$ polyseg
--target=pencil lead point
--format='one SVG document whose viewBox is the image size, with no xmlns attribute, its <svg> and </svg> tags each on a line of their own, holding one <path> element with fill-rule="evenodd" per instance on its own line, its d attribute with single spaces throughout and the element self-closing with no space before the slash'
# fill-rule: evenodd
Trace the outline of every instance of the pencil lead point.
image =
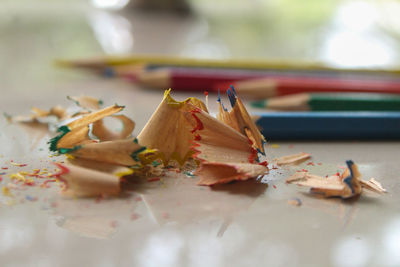
<svg viewBox="0 0 400 267">
<path fill-rule="evenodd" d="M 232 107 L 234 107 L 236 103 L 236 96 L 233 90 L 232 92 L 231 89 L 228 89 L 227 92 L 228 97 L 230 101 Z"/>
<path fill-rule="evenodd" d="M 233 85 L 230 85 L 230 87 L 234 95 L 237 96 L 236 90 L 235 89 Z"/>
</svg>

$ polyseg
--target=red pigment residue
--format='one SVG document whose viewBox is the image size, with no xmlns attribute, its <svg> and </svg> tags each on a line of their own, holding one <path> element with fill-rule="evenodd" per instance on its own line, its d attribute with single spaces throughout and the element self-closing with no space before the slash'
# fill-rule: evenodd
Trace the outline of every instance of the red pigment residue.
<svg viewBox="0 0 400 267">
<path fill-rule="evenodd" d="M 58 177 L 62 175 L 67 174 L 69 173 L 69 169 L 63 165 L 58 163 L 52 163 L 57 166 L 60 170 L 58 173 L 53 174 L 50 176 L 48 177 Z"/>
<path fill-rule="evenodd" d="M 195 135 L 194 140 L 196 141 L 200 141 L 201 140 L 201 136 L 199 135 Z"/>
<path fill-rule="evenodd" d="M 258 158 L 257 155 L 258 154 L 257 150 L 252 147 L 250 149 L 250 154 L 248 158 L 249 163 L 254 163 L 257 158 Z M 253 143 L 249 138 L 248 140 L 250 145 L 253 145 Z"/>
<path fill-rule="evenodd" d="M 336 176 L 340 176 L 340 173 L 338 172 L 337 171 Z"/>
<path fill-rule="evenodd" d="M 307 163 L 307 165 L 311 166 L 315 166 L 314 162 L 311 162 Z"/>
<path fill-rule="evenodd" d="M 322 163 L 317 163 L 317 165 L 322 165 Z"/>
<path fill-rule="evenodd" d="M 199 113 L 202 111 L 198 108 L 195 109 L 191 111 L 190 111 L 192 115 L 196 122 L 196 126 L 191 130 L 191 133 L 193 133 L 197 131 L 198 130 L 203 130 L 204 128 L 204 126 L 200 119 L 199 119 L 195 113 Z"/>
<path fill-rule="evenodd" d="M 163 211 L 162 216 L 164 219 L 168 219 L 170 217 L 169 214 L 170 213 L 164 212 Z"/>
<path fill-rule="evenodd" d="M 47 184 L 50 182 L 56 182 L 56 179 L 47 179 L 49 180 L 45 180 L 41 185 L 41 187 L 48 188 L 51 186 Z"/>
<path fill-rule="evenodd" d="M 3 167 L 0 169 L 6 170 L 9 168 L 7 167 Z"/>
<path fill-rule="evenodd" d="M 264 161 L 258 164 L 266 167 L 268 166 L 268 162 L 266 161 Z"/>
<path fill-rule="evenodd" d="M 104 199 L 104 195 L 100 195 L 95 199 L 95 203 L 99 203 Z"/>
<path fill-rule="evenodd" d="M 205 96 L 208 96 L 208 92 L 206 91 L 204 92 Z"/>
<path fill-rule="evenodd" d="M 36 169 L 31 173 L 26 174 L 27 176 L 40 178 L 44 178 L 44 176 L 42 177 L 43 176 L 39 176 L 40 169 Z"/>
<path fill-rule="evenodd" d="M 13 163 L 14 166 L 20 167 L 24 167 L 28 165 L 29 164 L 27 164 Z"/>
<path fill-rule="evenodd" d="M 308 170 L 304 169 L 301 170 L 304 172 L 308 172 Z"/>
<path fill-rule="evenodd" d="M 153 177 L 155 178 L 151 178 L 147 179 L 147 182 L 151 182 L 158 181 L 161 179 L 158 177 Z"/>
<path fill-rule="evenodd" d="M 0 183 L 3 179 L 0 175 Z"/>
<path fill-rule="evenodd" d="M 273 188 L 276 189 L 277 189 L 276 185 L 273 185 Z"/>
<path fill-rule="evenodd" d="M 114 228 L 116 228 L 118 225 L 118 221 L 114 221 L 116 220 L 112 221 L 111 220 L 110 226 Z"/>
<path fill-rule="evenodd" d="M 35 182 L 32 180 L 28 180 L 24 182 L 24 185 L 33 186 L 35 185 Z"/>
<path fill-rule="evenodd" d="M 141 217 L 140 216 L 140 215 L 136 213 L 135 213 L 131 214 L 131 215 L 130 219 L 132 220 L 136 220 Z"/>
</svg>

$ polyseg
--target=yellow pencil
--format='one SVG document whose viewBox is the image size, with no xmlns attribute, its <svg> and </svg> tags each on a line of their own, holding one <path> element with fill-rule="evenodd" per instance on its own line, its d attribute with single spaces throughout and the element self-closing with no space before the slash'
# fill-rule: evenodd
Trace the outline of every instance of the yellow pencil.
<svg viewBox="0 0 400 267">
<path fill-rule="evenodd" d="M 216 68 L 250 69 L 259 70 L 265 69 L 288 70 L 322 70 L 342 72 L 354 72 L 375 73 L 400 74 L 400 69 L 391 69 L 383 68 L 367 69 L 361 68 L 345 69 L 333 67 L 316 62 L 300 61 L 273 60 L 219 59 L 200 59 L 168 56 L 146 55 L 132 55 L 128 56 L 107 56 L 98 58 L 71 60 L 66 59 L 55 60 L 58 66 L 97 69 L 113 66 L 143 64 L 161 66 L 193 67 Z"/>
</svg>

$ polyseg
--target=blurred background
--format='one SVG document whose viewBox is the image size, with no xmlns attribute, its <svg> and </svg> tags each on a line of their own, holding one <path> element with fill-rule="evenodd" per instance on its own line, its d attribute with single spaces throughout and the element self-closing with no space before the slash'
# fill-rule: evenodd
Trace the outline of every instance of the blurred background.
<svg viewBox="0 0 400 267">
<path fill-rule="evenodd" d="M 0 67 L 2 88 L 15 89 L 33 82 L 56 80 L 66 75 L 77 75 L 58 70 L 51 63 L 54 58 L 76 58 L 96 56 L 105 54 L 152 53 L 204 58 L 239 58 L 296 59 L 322 62 L 341 67 L 384 67 L 400 65 L 400 1 L 318 0 L 297 1 L 293 0 L 252 0 L 248 1 L 228 0 L 74 0 L 3 0 L 0 5 Z"/>
</svg>

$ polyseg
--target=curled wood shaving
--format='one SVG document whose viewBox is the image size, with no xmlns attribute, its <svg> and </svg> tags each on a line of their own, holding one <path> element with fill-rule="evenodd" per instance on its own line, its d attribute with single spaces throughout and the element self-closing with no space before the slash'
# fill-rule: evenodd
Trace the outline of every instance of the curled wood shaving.
<svg viewBox="0 0 400 267">
<path fill-rule="evenodd" d="M 300 153 L 289 155 L 281 157 L 274 159 L 277 165 L 282 166 L 282 165 L 286 165 L 299 164 L 311 158 L 311 154 L 303 152 L 300 152 Z"/>
<path fill-rule="evenodd" d="M 92 160 L 99 162 L 103 162 L 117 165 L 130 166 L 140 163 L 139 157 L 135 157 L 135 152 L 139 153 L 145 149 L 136 142 L 134 138 L 130 138 L 128 139 L 120 140 L 108 141 L 97 143 L 93 143 L 85 144 L 75 150 L 69 153 L 75 157 Z"/>
<path fill-rule="evenodd" d="M 189 98 L 183 101 L 175 101 L 170 95 L 170 90 L 167 90 L 162 101 L 147 123 L 137 137 L 140 144 L 151 149 L 157 149 L 164 164 L 166 166 L 171 159 L 176 160 L 181 166 L 192 156 L 193 152 L 191 148 L 194 135 L 191 131 L 191 127 L 188 123 L 183 114 L 187 111 L 198 108 L 206 112 L 207 110 L 204 104 L 199 100 L 195 98 Z"/>
<path fill-rule="evenodd" d="M 111 196 L 120 194 L 120 177 L 114 174 L 102 172 L 97 170 L 90 169 L 72 165 L 63 165 L 68 171 L 60 176 L 60 179 L 65 182 L 65 187 L 62 193 L 67 196 L 84 197 L 93 197 L 102 195 L 106 195 Z"/>
<path fill-rule="evenodd" d="M 200 177 L 198 184 L 201 185 L 212 185 L 226 183 L 237 180 L 246 180 L 266 174 L 269 170 L 265 167 L 260 165 L 247 163 L 229 163 L 207 162 L 203 162 L 200 167 L 196 170 L 195 174 Z"/>
<path fill-rule="evenodd" d="M 339 178 L 339 176 L 331 176 L 327 178 L 322 177 L 306 173 L 300 174 L 296 174 L 285 181 L 288 183 L 293 183 L 298 185 L 303 186 L 311 187 L 311 192 L 320 194 L 326 197 L 335 197 L 350 198 L 361 194 L 362 190 L 360 180 L 361 174 L 359 173 L 357 165 L 350 161 L 346 161 L 348 167 Z"/>
<path fill-rule="evenodd" d="M 375 192 L 382 193 L 386 191 L 379 182 L 372 178 L 368 181 L 361 180 L 361 175 L 356 164 L 355 164 L 350 160 L 346 162 L 348 168 L 342 173 L 341 177 L 336 175 L 325 178 L 320 176 L 309 174 L 306 172 L 296 173 L 287 179 L 286 183 L 310 187 L 312 193 L 319 193 L 326 197 L 333 197 L 350 198 L 362 194 L 362 188 Z"/>
<path fill-rule="evenodd" d="M 227 93 L 232 106 L 232 110 L 228 112 L 224 107 L 220 98 L 218 99 L 219 105 L 219 113 L 217 116 L 218 119 L 249 138 L 253 147 L 259 151 L 264 154 L 265 153 L 264 148 L 265 139 L 254 122 L 251 118 L 247 110 L 241 100 L 237 95 L 235 90 L 232 86 L 231 89 L 228 89 Z"/>
</svg>

